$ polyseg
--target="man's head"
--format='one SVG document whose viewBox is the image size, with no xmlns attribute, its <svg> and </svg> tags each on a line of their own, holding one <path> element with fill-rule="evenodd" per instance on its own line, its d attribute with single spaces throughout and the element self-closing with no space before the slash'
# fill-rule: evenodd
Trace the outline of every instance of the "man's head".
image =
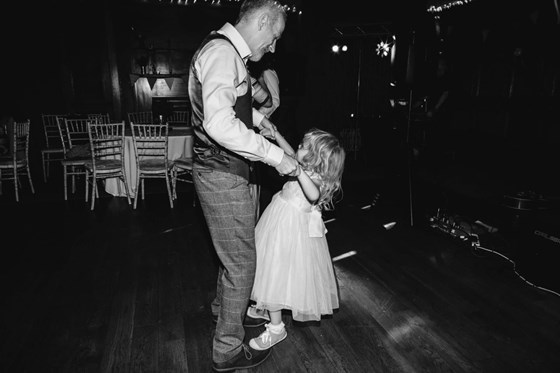
<svg viewBox="0 0 560 373">
<path fill-rule="evenodd" d="M 284 30 L 286 21 L 286 14 L 284 9 L 276 0 L 245 0 L 242 4 L 240 10 L 235 26 L 242 36 L 248 45 L 252 53 L 250 59 L 252 61 L 258 61 L 268 52 L 274 53 L 277 41 L 281 36 Z"/>
</svg>

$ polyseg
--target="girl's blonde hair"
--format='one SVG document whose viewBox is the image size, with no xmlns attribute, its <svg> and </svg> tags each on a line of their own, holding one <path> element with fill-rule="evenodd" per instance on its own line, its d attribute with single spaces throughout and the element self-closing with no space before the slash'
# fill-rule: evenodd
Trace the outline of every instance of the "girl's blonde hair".
<svg viewBox="0 0 560 373">
<path fill-rule="evenodd" d="M 312 128 L 305 133 L 300 146 L 304 149 L 308 151 L 302 159 L 302 165 L 304 169 L 320 176 L 321 180 L 320 193 L 320 197 L 316 204 L 320 208 L 326 210 L 333 210 L 336 196 L 342 195 L 341 181 L 344 168 L 345 156 L 345 152 L 337 138 L 333 135 L 325 131 L 316 128 Z"/>
</svg>

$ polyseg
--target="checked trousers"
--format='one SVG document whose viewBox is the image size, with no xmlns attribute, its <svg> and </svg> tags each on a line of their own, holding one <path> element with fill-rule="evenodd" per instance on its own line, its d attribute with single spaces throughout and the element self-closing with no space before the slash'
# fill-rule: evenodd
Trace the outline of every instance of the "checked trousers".
<svg viewBox="0 0 560 373">
<path fill-rule="evenodd" d="M 251 293 L 255 274 L 256 262 L 255 235 L 255 200 L 252 196 L 248 181 L 241 177 L 233 174 L 200 168 L 194 164 L 193 179 L 195 188 L 211 237 L 215 249 L 221 263 L 217 280 L 216 297 L 212 303 L 212 313 L 218 315 L 218 321 L 213 341 L 213 360 L 217 363 L 224 362 L 235 356 L 240 350 L 245 334 L 243 322 Z"/>
</svg>

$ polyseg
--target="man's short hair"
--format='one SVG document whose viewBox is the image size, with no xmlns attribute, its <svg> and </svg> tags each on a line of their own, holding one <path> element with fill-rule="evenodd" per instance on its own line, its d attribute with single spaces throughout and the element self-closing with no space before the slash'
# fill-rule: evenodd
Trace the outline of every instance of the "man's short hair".
<svg viewBox="0 0 560 373">
<path fill-rule="evenodd" d="M 271 11 L 272 15 L 271 21 L 275 23 L 281 16 L 285 22 L 287 16 L 285 10 L 284 6 L 275 0 L 244 0 L 240 8 L 238 17 L 235 23 L 238 23 L 244 20 L 248 19 L 258 10 L 265 8 Z"/>
</svg>

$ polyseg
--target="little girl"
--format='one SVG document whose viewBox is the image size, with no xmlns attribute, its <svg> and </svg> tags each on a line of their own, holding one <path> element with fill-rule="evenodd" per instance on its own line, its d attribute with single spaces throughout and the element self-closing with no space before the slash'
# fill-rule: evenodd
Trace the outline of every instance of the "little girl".
<svg viewBox="0 0 560 373">
<path fill-rule="evenodd" d="M 297 321 L 321 320 L 321 315 L 330 314 L 339 306 L 337 287 L 325 233 L 327 232 L 321 217 L 321 209 L 329 210 L 333 208 L 333 199 L 341 189 L 341 181 L 345 158 L 345 152 L 336 137 L 322 130 L 312 129 L 305 134 L 296 152 L 277 131 L 271 136 L 287 154 L 296 158 L 299 163 L 296 176 L 291 177 L 284 185 L 281 191 L 275 194 L 257 223 L 255 234 L 257 257 L 256 274 L 251 299 L 256 303 L 254 307 L 258 310 L 267 310 L 270 321 L 261 335 L 250 340 L 250 346 L 257 350 L 266 350 L 287 337 L 281 313 L 283 309 L 291 310 L 292 318 Z M 248 313 L 256 312 L 250 308 Z"/>
</svg>

